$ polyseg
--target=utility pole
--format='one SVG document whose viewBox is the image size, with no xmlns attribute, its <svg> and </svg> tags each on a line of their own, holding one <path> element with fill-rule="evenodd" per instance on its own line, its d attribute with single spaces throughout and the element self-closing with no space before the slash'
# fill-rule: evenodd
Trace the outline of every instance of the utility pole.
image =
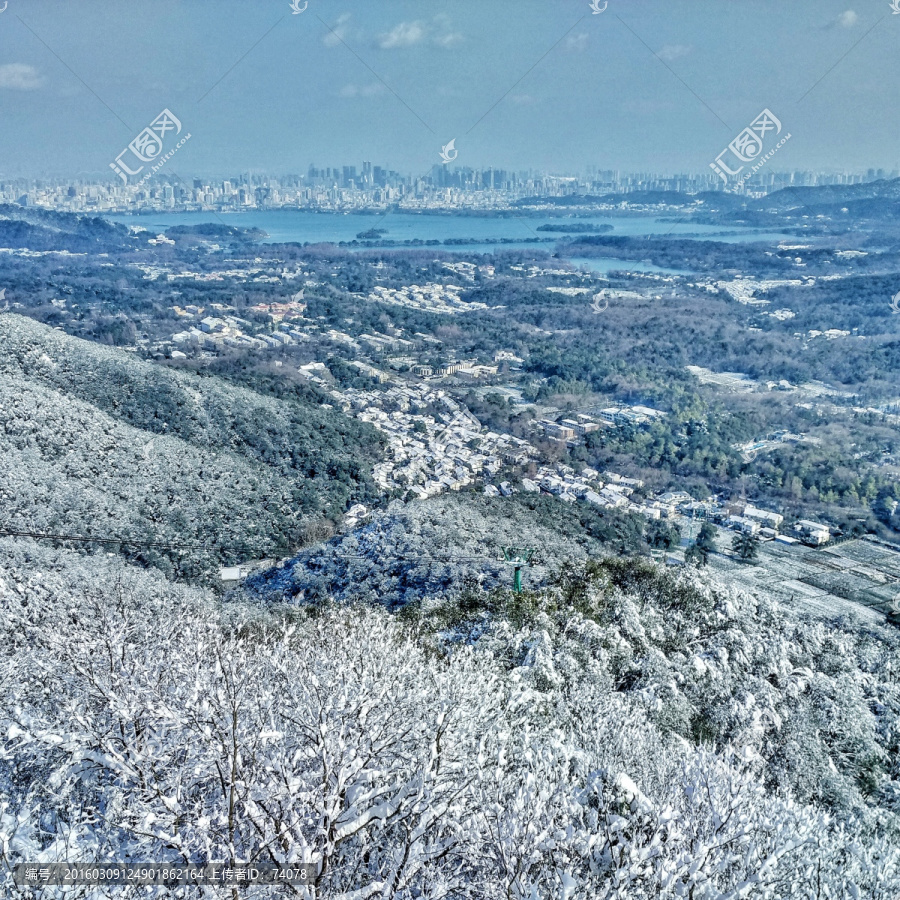
<svg viewBox="0 0 900 900">
<path fill-rule="evenodd" d="M 699 531 L 702 523 L 708 521 L 708 517 L 706 508 L 695 508 L 691 509 L 691 515 L 688 523 L 687 538 L 689 541 L 694 539 L 699 535 Z M 697 529 L 697 535 L 694 534 L 695 525 Z"/>
<path fill-rule="evenodd" d="M 522 592 L 521 577 L 521 568 L 525 565 L 529 565 L 533 556 L 536 551 L 534 548 L 524 548 L 502 547 L 505 562 L 511 564 L 514 569 L 513 592 L 518 594 Z"/>
</svg>

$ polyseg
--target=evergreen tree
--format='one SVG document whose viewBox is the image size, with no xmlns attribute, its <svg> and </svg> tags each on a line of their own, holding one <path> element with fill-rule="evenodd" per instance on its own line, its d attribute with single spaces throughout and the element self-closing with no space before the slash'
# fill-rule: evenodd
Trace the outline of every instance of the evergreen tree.
<svg viewBox="0 0 900 900">
<path fill-rule="evenodd" d="M 705 567 L 708 563 L 709 552 L 705 547 L 700 544 L 698 540 L 689 545 L 685 552 L 685 561 L 688 565 L 692 564 L 698 567 Z"/>
<path fill-rule="evenodd" d="M 758 555 L 758 538 L 751 534 L 742 532 L 735 535 L 732 541 L 732 548 L 737 554 L 740 559 L 744 561 L 750 561 L 756 559 Z"/>
</svg>

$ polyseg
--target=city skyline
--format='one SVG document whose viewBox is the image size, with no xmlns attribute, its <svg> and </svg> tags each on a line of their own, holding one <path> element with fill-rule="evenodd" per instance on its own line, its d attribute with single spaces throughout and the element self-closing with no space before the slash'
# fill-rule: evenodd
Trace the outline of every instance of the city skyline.
<svg viewBox="0 0 900 900">
<path fill-rule="evenodd" d="M 310 209 L 323 211 L 460 209 L 498 211 L 568 197 L 591 198 L 595 208 L 613 210 L 621 197 L 636 196 L 633 205 L 677 207 L 682 201 L 677 198 L 727 190 L 751 200 L 788 187 L 849 186 L 899 178 L 898 170 L 868 169 L 865 174 L 762 170 L 737 186 L 725 186 L 715 174 L 663 176 L 652 173 L 630 173 L 597 169 L 586 175 L 555 175 L 490 167 L 486 169 L 435 166 L 427 176 L 414 176 L 364 162 L 360 167 L 349 165 L 309 168 L 306 175 L 271 175 L 243 173 L 207 178 L 183 178 L 172 170 L 140 182 L 67 179 L 0 179 L 0 202 L 79 212 L 189 211 L 193 212 L 265 209 Z M 665 200 L 664 192 L 674 193 L 670 203 Z"/>
</svg>

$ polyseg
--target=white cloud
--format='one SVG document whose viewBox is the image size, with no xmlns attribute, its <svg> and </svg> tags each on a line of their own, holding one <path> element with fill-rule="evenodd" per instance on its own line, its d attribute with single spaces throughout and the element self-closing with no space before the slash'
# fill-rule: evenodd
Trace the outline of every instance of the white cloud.
<svg viewBox="0 0 900 900">
<path fill-rule="evenodd" d="M 334 47 L 341 43 L 346 37 L 349 30 L 349 21 L 351 17 L 351 13 L 344 13 L 339 17 L 334 25 L 323 38 L 323 43 L 328 47 Z"/>
<path fill-rule="evenodd" d="M 825 26 L 827 29 L 840 28 L 851 28 L 855 26 L 859 20 L 858 14 L 853 9 L 849 9 L 839 14 Z"/>
<path fill-rule="evenodd" d="M 692 48 L 688 46 L 676 44 L 666 45 L 660 49 L 657 55 L 666 62 L 671 62 L 681 58 L 687 55 L 691 52 Z"/>
<path fill-rule="evenodd" d="M 434 15 L 433 21 L 435 29 L 438 32 L 433 39 L 434 44 L 444 48 L 448 48 L 455 45 L 463 40 L 463 34 L 452 30 L 452 21 L 449 15 L 442 13 Z"/>
<path fill-rule="evenodd" d="M 426 38 L 426 27 L 420 22 L 401 22 L 390 31 L 379 36 L 377 42 L 380 49 L 394 49 L 416 45 Z"/>
<path fill-rule="evenodd" d="M 40 87 L 44 82 L 44 78 L 35 67 L 27 64 L 14 63 L 0 65 L 0 89 L 23 90 L 34 90 Z"/>
<path fill-rule="evenodd" d="M 381 84 L 375 83 L 364 85 L 351 84 L 346 85 L 340 90 L 339 95 L 344 98 L 373 97 L 384 93 L 384 88 Z"/>
<path fill-rule="evenodd" d="M 567 50 L 579 52 L 584 50 L 587 45 L 589 35 L 585 32 L 581 32 L 581 33 L 570 35 L 566 38 L 565 46 Z"/>
<path fill-rule="evenodd" d="M 454 46 L 463 40 L 462 34 L 458 32 L 447 32 L 443 34 L 437 35 L 432 39 L 434 44 L 445 49 Z"/>
<path fill-rule="evenodd" d="M 376 39 L 376 46 L 383 50 L 391 50 L 415 46 L 427 42 L 435 46 L 445 49 L 455 46 L 463 40 L 463 34 L 452 30 L 449 17 L 444 14 L 439 14 L 429 23 L 421 21 L 407 21 L 399 23 L 389 31 L 381 34 Z"/>
</svg>

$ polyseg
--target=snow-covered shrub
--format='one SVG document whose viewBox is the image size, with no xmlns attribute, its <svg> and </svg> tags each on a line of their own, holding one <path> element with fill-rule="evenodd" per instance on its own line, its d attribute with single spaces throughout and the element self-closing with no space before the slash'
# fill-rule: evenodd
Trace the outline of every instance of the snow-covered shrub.
<svg viewBox="0 0 900 900">
<path fill-rule="evenodd" d="M 572 625 L 558 629 L 553 612 L 538 611 L 532 629 L 504 631 L 500 624 L 475 644 L 450 643 L 442 654 L 383 609 L 348 606 L 317 609 L 308 617 L 295 607 L 270 609 L 218 604 L 200 590 L 167 591 L 165 581 L 128 570 L 92 583 L 83 577 L 84 559 L 57 553 L 59 575 L 40 580 L 47 553 L 3 566 L 0 590 L 0 866 L 28 861 L 270 860 L 311 863 L 317 882 L 299 893 L 304 898 L 567 898 L 700 898 L 861 897 L 889 900 L 900 892 L 897 845 L 841 813 L 828 814 L 766 784 L 752 740 L 742 747 L 700 747 L 658 728 L 651 719 L 662 686 L 647 681 L 643 703 L 611 687 L 606 666 L 616 642 L 657 642 L 653 591 L 630 596 L 607 577 L 599 589 L 612 594 L 600 607 L 617 611 L 605 626 L 572 612 Z M 742 620 L 737 596 L 730 615 L 716 598 L 704 616 L 725 618 L 714 634 L 724 639 Z M 578 661 L 565 642 L 590 648 L 594 677 L 578 677 Z M 701 642 L 694 653 L 724 678 L 724 661 Z M 518 641 L 524 652 L 511 668 L 503 650 Z M 674 684 L 693 666 L 689 657 L 669 672 Z M 644 622 L 636 622 L 627 608 L 644 604 Z M 80 567 L 78 577 L 66 578 L 66 565 Z"/>
<path fill-rule="evenodd" d="M 869 827 L 900 836 L 896 799 L 900 786 L 900 682 L 895 661 L 900 657 L 900 637 L 895 629 L 798 617 L 764 598 L 718 584 L 709 575 L 690 570 L 668 571 L 650 562 L 608 559 L 566 568 L 554 588 L 529 595 L 537 608 L 524 626 L 506 613 L 514 595 L 468 594 L 468 610 L 452 600 L 441 605 L 429 616 L 443 646 L 475 642 L 489 647 L 493 658 L 527 668 L 537 685 L 562 683 L 568 691 L 577 691 L 585 680 L 608 686 L 631 699 L 660 728 L 698 744 L 736 748 L 760 760 L 760 775 L 770 787 L 784 789 L 800 800 L 858 815 Z"/>
</svg>

